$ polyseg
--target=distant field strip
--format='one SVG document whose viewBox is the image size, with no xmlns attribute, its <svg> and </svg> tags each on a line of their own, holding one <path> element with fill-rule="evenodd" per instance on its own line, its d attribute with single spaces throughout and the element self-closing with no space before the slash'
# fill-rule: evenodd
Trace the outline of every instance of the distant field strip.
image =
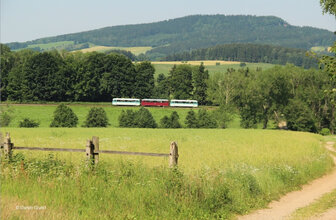
<svg viewBox="0 0 336 220">
<path fill-rule="evenodd" d="M 49 50 L 54 48 L 55 49 L 60 48 L 71 45 L 74 45 L 74 42 L 72 41 L 59 41 L 61 42 L 57 42 L 42 44 L 33 44 L 28 46 L 28 48 L 34 48 L 38 47 L 44 50 Z"/>
<path fill-rule="evenodd" d="M 103 52 L 109 50 L 124 50 L 129 51 L 136 55 L 138 55 L 142 53 L 146 53 L 148 51 L 152 49 L 152 47 L 118 47 L 100 46 L 92 46 L 94 47 L 86 48 L 78 51 L 84 52 L 82 53 L 98 51 L 99 52 Z"/>
<path fill-rule="evenodd" d="M 240 64 L 240 62 L 238 61 L 232 61 L 214 60 L 201 60 L 197 61 L 155 61 L 151 63 L 154 64 L 167 64 L 174 65 L 185 64 L 196 65 L 200 65 L 202 63 L 206 66 L 213 65 L 224 64 L 222 65 L 231 64 Z"/>
<path fill-rule="evenodd" d="M 159 61 L 161 62 L 155 61 L 151 62 L 155 68 L 156 72 L 156 76 L 161 73 L 168 75 L 169 72 L 174 65 L 186 64 L 189 65 L 199 65 L 203 62 L 203 63 L 210 74 L 218 72 L 226 72 L 228 68 L 229 69 L 232 68 L 237 70 L 242 68 L 240 65 L 241 62 L 237 61 L 222 61 L 208 60 L 204 60 L 204 61 Z M 246 63 L 246 64 L 245 68 L 249 68 L 251 70 L 255 70 L 258 68 L 264 70 L 271 68 L 275 66 L 275 64 L 263 63 Z M 216 65 L 216 63 L 218 63 L 221 65 Z"/>
</svg>

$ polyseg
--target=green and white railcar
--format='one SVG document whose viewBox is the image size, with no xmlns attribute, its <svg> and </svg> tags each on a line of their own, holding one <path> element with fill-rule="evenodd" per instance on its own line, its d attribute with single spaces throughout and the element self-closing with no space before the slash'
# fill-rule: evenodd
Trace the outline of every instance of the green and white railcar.
<svg viewBox="0 0 336 220">
<path fill-rule="evenodd" d="M 112 101 L 112 105 L 121 106 L 140 106 L 141 102 L 140 103 L 140 99 L 124 98 L 114 98 Z"/>
<path fill-rule="evenodd" d="M 171 100 L 170 102 L 170 106 L 173 107 L 198 107 L 198 103 L 197 100 Z"/>
</svg>

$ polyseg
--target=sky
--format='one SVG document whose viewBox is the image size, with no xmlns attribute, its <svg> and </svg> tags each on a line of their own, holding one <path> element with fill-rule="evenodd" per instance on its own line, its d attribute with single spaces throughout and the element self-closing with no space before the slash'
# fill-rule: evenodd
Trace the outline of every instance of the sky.
<svg viewBox="0 0 336 220">
<path fill-rule="evenodd" d="M 292 25 L 299 26 L 308 26 L 326 29 L 332 31 L 336 31 L 336 21 L 335 16 L 322 14 L 322 10 L 318 0 L 171 0 L 167 1 L 157 0 L 0 0 L 0 43 L 17 42 L 23 42 L 40 38 L 84 31 L 110 26 L 130 24 L 148 23 L 197 14 L 251 15 L 264 16 L 273 15 L 283 19 Z"/>
</svg>

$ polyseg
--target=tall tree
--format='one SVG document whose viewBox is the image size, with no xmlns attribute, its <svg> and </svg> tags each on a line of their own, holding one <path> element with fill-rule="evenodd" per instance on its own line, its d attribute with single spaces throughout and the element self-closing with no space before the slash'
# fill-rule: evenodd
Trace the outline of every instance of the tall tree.
<svg viewBox="0 0 336 220">
<path fill-rule="evenodd" d="M 188 99 L 192 98 L 193 87 L 192 84 L 192 67 L 189 65 L 179 65 L 173 67 L 170 72 L 169 79 L 170 86 L 172 97 L 172 98 L 179 99 Z"/>
<path fill-rule="evenodd" d="M 8 95 L 6 87 L 7 87 L 8 83 L 8 77 L 9 73 L 13 67 L 14 65 L 14 57 L 9 47 L 5 45 L 0 43 L 0 88 L 0 99 L 2 100 L 6 100 Z"/>
<path fill-rule="evenodd" d="M 334 0 L 320 0 L 320 3 L 322 7 L 323 11 L 323 13 L 329 13 L 336 16 L 336 1 Z"/>
<path fill-rule="evenodd" d="M 156 83 L 154 90 L 154 97 L 158 98 L 162 98 L 167 99 L 169 98 L 170 91 L 169 87 L 170 89 L 169 81 L 163 73 L 159 74 L 157 78 Z"/>
<path fill-rule="evenodd" d="M 329 109 L 330 121 L 330 129 L 332 134 L 334 134 L 336 130 L 336 56 L 323 56 L 321 60 L 320 59 L 320 63 L 324 65 L 324 69 L 328 74 L 330 77 L 331 89 L 327 90 L 326 93 L 329 100 L 328 111 Z M 328 13 L 335 16 L 336 19 L 336 0 L 320 0 L 320 3 L 322 7 L 323 11 L 323 13 Z M 336 54 L 336 40 L 330 50 L 330 52 Z"/>
<path fill-rule="evenodd" d="M 6 87 L 9 101 L 10 100 L 23 102 L 21 101 L 26 101 L 24 95 L 23 91 L 25 74 L 24 67 L 25 67 L 28 60 L 35 54 L 37 54 L 37 52 L 30 50 L 23 50 L 13 53 L 14 57 L 14 62 L 13 67 L 10 71 L 8 75 L 8 83 L 7 88 L 5 84 L 4 87 Z"/>
<path fill-rule="evenodd" d="M 155 70 L 153 66 L 150 62 L 146 61 L 135 65 L 135 69 L 136 73 L 135 75 L 134 90 L 134 97 L 141 98 L 148 98 L 152 97 L 154 88 L 154 78 Z"/>
<path fill-rule="evenodd" d="M 216 105 L 228 105 L 232 104 L 232 102 L 237 94 L 238 86 L 241 82 L 243 75 L 239 72 L 237 72 L 233 69 L 226 69 L 228 70 L 224 73 L 216 73 L 212 75 L 208 81 L 208 92 L 207 90 L 208 99 L 210 102 Z"/>
<path fill-rule="evenodd" d="M 61 76 L 60 67 L 62 64 L 62 59 L 57 53 L 47 52 L 34 54 L 31 58 L 29 58 L 23 67 L 23 71 L 24 75 L 23 77 L 22 92 L 23 99 L 29 101 L 61 101 L 56 98 L 58 97 L 62 97 L 64 90 L 62 89 L 62 85 L 63 77 Z"/>
<path fill-rule="evenodd" d="M 76 100 L 81 101 L 99 101 L 100 97 L 100 80 L 102 76 L 105 71 L 104 67 L 105 63 L 104 61 L 105 54 L 99 53 L 94 52 L 87 55 L 81 63 L 81 67 L 78 75 L 80 79 L 75 87 L 76 91 Z"/>
<path fill-rule="evenodd" d="M 192 72 L 193 92 L 193 98 L 197 100 L 198 100 L 199 104 L 203 105 L 206 104 L 207 92 L 207 80 L 209 79 L 209 75 L 208 70 L 205 70 L 203 63 L 199 66 L 194 67 Z"/>
<path fill-rule="evenodd" d="M 122 55 L 116 54 L 110 54 L 105 57 L 104 62 L 104 71 L 100 80 L 100 84 L 101 100 L 106 101 L 111 101 L 112 98 L 117 97 L 134 97 L 135 73 L 135 68 L 131 60 L 126 57 Z"/>
</svg>

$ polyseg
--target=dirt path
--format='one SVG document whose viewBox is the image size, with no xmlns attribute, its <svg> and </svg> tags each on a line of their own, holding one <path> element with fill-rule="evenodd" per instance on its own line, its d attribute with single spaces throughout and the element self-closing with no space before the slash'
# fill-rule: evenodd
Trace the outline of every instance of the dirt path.
<svg viewBox="0 0 336 220">
<path fill-rule="evenodd" d="M 328 193 L 336 189 L 336 169 L 334 169 L 333 172 L 320 178 L 315 180 L 308 185 L 304 185 L 300 191 L 291 192 L 282 197 L 279 201 L 274 201 L 269 204 L 269 208 L 260 210 L 245 216 L 238 217 L 239 220 L 278 220 L 287 219 L 296 209 L 304 207 L 308 205 L 323 195 L 323 194 Z M 333 142 L 327 142 L 326 147 L 328 150 L 336 152 L 333 148 Z M 333 157 L 335 165 L 336 163 L 336 157 Z"/>
</svg>

